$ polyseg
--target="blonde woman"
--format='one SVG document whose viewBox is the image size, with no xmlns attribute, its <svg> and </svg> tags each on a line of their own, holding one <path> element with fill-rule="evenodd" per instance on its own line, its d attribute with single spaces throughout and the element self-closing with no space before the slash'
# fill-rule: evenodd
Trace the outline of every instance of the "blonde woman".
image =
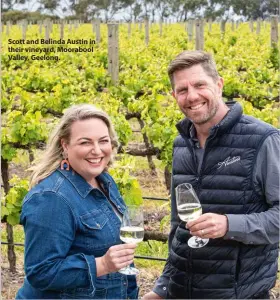
<svg viewBox="0 0 280 300">
<path fill-rule="evenodd" d="M 136 244 L 122 244 L 119 236 L 119 232 L 122 216 L 126 207 L 114 181 L 107 171 L 108 166 L 112 163 L 113 156 L 118 144 L 116 135 L 108 115 L 104 112 L 89 104 L 83 104 L 70 107 L 66 112 L 51 136 L 45 152 L 42 157 L 41 162 L 35 167 L 31 180 L 32 188 L 25 198 L 22 206 L 21 222 L 25 231 L 25 270 L 26 276 L 23 286 L 18 292 L 16 299 L 136 299 L 138 294 L 135 276 L 126 276 L 116 271 L 132 263 Z"/>
</svg>

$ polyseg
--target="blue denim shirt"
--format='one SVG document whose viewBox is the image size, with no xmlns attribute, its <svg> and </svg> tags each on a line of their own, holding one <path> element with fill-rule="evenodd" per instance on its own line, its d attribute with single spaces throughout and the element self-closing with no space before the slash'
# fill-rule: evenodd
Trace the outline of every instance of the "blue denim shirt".
<svg viewBox="0 0 280 300">
<path fill-rule="evenodd" d="M 25 234 L 25 272 L 26 276 L 23 286 L 18 292 L 16 299 L 116 299 L 137 298 L 138 291 L 135 276 L 127 276 L 117 272 L 98 277 L 96 275 L 96 268 L 95 257 L 103 256 L 111 246 L 122 243 L 119 237 L 120 225 L 121 223 L 112 206 L 122 215 L 125 209 L 125 204 L 112 177 L 107 173 L 103 173 L 96 178 L 103 186 L 107 196 L 98 189 L 92 187 L 78 174 L 72 170 L 68 171 L 58 169 L 34 187 L 26 196 L 24 200 L 20 222 L 24 226 Z"/>
</svg>

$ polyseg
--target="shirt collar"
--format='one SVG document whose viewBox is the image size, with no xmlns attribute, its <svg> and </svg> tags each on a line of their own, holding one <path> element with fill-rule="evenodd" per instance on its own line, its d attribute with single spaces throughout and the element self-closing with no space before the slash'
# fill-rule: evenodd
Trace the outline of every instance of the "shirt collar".
<svg viewBox="0 0 280 300">
<path fill-rule="evenodd" d="M 192 123 L 189 130 L 190 138 L 195 141 L 199 140 L 197 138 L 197 134 L 194 124 Z"/>
<path fill-rule="evenodd" d="M 95 189 L 95 188 L 90 185 L 81 175 L 76 172 L 71 168 L 67 171 L 68 170 L 62 170 L 59 168 L 57 168 L 57 171 L 61 173 L 73 186 L 81 196 L 81 197 L 86 198 L 86 197 L 91 191 Z M 111 181 L 108 175 L 104 172 L 99 175 L 96 178 L 105 188 L 109 190 L 109 187 L 111 183 Z"/>
<path fill-rule="evenodd" d="M 197 134 L 196 129 L 193 123 L 192 123 L 189 130 L 189 134 L 192 141 L 194 147 L 196 148 L 200 148 L 200 144 L 198 138 L 197 139 Z"/>
</svg>

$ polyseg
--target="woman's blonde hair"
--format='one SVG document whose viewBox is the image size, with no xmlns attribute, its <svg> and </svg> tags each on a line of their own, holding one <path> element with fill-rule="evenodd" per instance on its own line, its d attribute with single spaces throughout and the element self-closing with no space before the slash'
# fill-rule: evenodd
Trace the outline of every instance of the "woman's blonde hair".
<svg viewBox="0 0 280 300">
<path fill-rule="evenodd" d="M 61 142 L 63 138 L 68 144 L 71 136 L 71 127 L 74 122 L 79 121 L 95 118 L 101 119 L 107 125 L 112 146 L 113 152 L 110 160 L 108 166 L 112 165 L 113 157 L 116 152 L 118 145 L 118 139 L 110 119 L 108 115 L 103 111 L 90 104 L 81 104 L 79 105 L 74 105 L 69 108 L 65 112 L 59 123 L 56 127 L 51 134 L 49 139 L 47 145 L 46 149 L 42 155 L 39 163 L 35 167 L 31 168 L 33 172 L 31 176 L 31 180 L 30 185 L 32 187 L 55 171 L 60 164 L 63 158 L 63 148 Z"/>
</svg>

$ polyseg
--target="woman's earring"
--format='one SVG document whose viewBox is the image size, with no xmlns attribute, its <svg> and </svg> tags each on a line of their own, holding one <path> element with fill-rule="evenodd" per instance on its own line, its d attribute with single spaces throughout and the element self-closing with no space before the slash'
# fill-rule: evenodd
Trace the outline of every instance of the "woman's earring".
<svg viewBox="0 0 280 300">
<path fill-rule="evenodd" d="M 70 165 L 68 160 L 67 155 L 63 154 L 64 159 L 61 161 L 61 165 L 60 166 L 61 170 L 68 170 L 66 171 L 70 170 Z"/>
</svg>

